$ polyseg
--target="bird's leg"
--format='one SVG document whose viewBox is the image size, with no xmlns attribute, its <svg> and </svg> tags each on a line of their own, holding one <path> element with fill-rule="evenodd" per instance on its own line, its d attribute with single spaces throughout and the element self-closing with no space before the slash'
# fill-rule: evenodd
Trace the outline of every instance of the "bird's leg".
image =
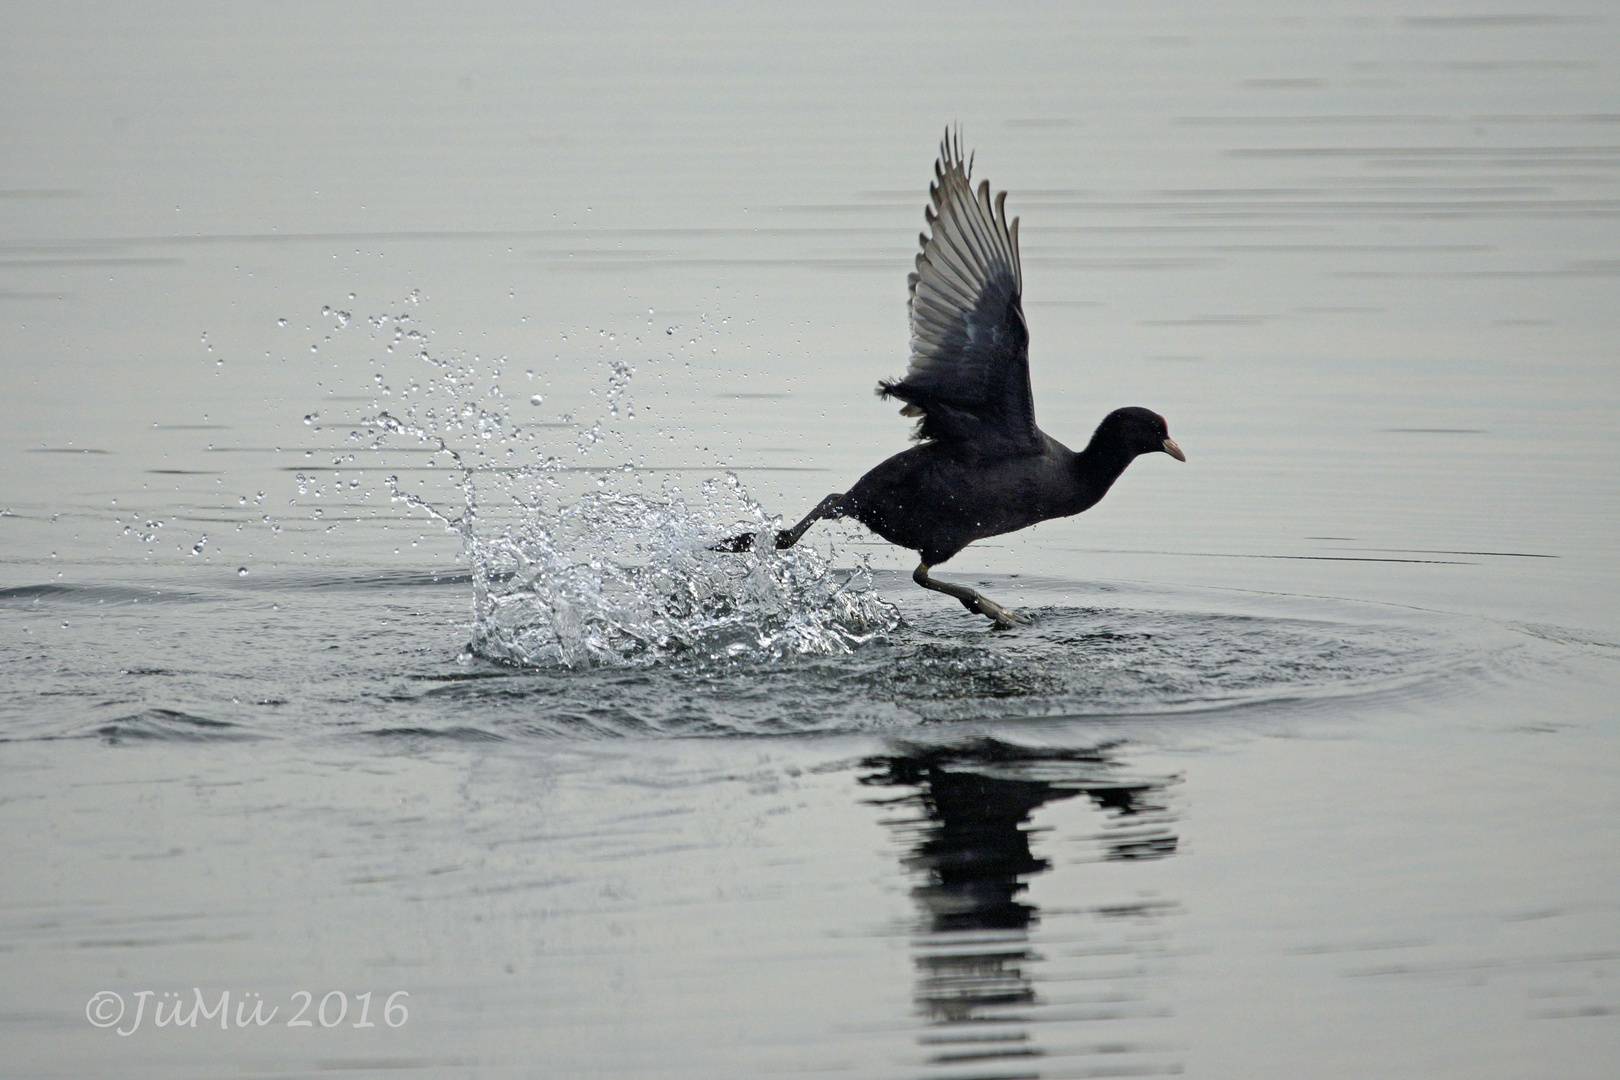
<svg viewBox="0 0 1620 1080">
<path fill-rule="evenodd" d="M 843 498 L 843 493 L 834 493 L 827 496 L 797 524 L 791 529 L 777 532 L 775 543 L 776 549 L 784 549 L 794 546 L 811 525 L 830 514 Z"/>
<path fill-rule="evenodd" d="M 920 562 L 913 574 L 914 581 L 923 587 L 949 595 L 959 600 L 970 612 L 983 615 L 991 619 L 997 628 L 1004 629 L 1026 622 L 1024 617 L 986 598 L 973 589 L 940 581 L 930 578 L 928 564 Z"/>
<path fill-rule="evenodd" d="M 843 493 L 833 493 L 825 497 L 816 507 L 791 529 L 778 531 L 775 537 L 775 548 L 779 550 L 793 547 L 814 522 L 830 515 L 843 497 Z M 742 552 L 752 549 L 756 533 L 744 533 L 724 540 L 713 546 L 711 550 L 723 552 Z"/>
</svg>

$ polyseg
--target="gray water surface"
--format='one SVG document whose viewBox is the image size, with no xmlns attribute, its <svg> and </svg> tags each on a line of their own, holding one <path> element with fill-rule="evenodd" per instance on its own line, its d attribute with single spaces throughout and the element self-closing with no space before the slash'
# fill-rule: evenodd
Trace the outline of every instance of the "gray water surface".
<svg viewBox="0 0 1620 1080">
<path fill-rule="evenodd" d="M 478 9 L 17 7 L 0 45 L 10 96 L 0 124 L 0 815 L 0 1018 L 7 1076 L 862 1077 L 1611 1077 L 1620 1058 L 1620 356 L 1620 113 L 1611 10 L 1256 4 L 1061 12 L 1046 7 Z M 938 135 L 953 122 L 1020 224 L 1036 404 L 1043 428 L 1073 446 L 1120 404 L 1160 410 L 1190 460 L 1143 459 L 1086 515 L 974 545 L 939 569 L 1031 617 L 1005 633 L 909 581 L 913 558 L 846 523 L 822 524 L 793 552 L 717 555 L 709 543 L 800 514 L 906 444 L 909 424 L 870 391 L 906 364 L 905 289 Z"/>
</svg>

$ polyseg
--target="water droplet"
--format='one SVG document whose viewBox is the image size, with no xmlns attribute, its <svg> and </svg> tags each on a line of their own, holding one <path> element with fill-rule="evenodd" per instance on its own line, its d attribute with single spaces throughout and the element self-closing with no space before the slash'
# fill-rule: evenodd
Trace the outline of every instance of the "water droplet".
<svg viewBox="0 0 1620 1080">
<path fill-rule="evenodd" d="M 249 570 L 244 566 L 238 568 L 237 573 L 238 577 L 244 577 L 249 575 Z"/>
</svg>

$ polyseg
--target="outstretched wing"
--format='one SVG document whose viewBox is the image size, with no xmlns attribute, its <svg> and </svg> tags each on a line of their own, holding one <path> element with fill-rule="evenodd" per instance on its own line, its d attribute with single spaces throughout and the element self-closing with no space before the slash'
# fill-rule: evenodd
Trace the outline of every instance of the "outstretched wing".
<svg viewBox="0 0 1620 1080">
<path fill-rule="evenodd" d="M 971 161 L 964 163 L 959 142 L 947 129 L 930 192 L 932 204 L 924 213 L 932 234 L 923 234 L 915 271 L 910 276 L 911 361 L 903 380 L 879 383 L 878 393 L 906 401 L 902 415 L 921 416 L 916 438 L 970 443 L 989 449 L 1037 451 L 1042 443 L 1034 418 L 1028 370 L 1028 333 L 1021 307 L 1021 271 L 1017 240 L 1018 219 L 1006 220 L 1003 191 L 992 201 L 988 182 L 981 182 L 976 193 L 970 183 Z"/>
</svg>

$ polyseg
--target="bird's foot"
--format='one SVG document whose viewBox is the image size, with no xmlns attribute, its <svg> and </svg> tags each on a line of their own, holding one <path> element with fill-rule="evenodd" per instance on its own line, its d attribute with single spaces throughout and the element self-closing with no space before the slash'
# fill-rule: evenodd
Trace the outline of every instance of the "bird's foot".
<svg viewBox="0 0 1620 1080">
<path fill-rule="evenodd" d="M 709 547 L 709 551 L 728 553 L 741 553 L 753 550 L 756 533 L 744 533 L 721 541 Z"/>
<path fill-rule="evenodd" d="M 991 619 L 996 629 L 1008 629 L 1029 623 L 1028 618 L 1011 609 L 1002 606 L 980 595 L 976 595 L 972 600 L 963 600 L 964 605 L 971 612 L 983 615 Z"/>
<path fill-rule="evenodd" d="M 758 533 L 744 533 L 721 541 L 709 547 L 710 551 L 729 553 L 742 553 L 758 550 L 757 543 Z M 778 550 L 793 547 L 798 538 L 790 531 L 782 530 L 774 533 L 774 547 Z"/>
</svg>

